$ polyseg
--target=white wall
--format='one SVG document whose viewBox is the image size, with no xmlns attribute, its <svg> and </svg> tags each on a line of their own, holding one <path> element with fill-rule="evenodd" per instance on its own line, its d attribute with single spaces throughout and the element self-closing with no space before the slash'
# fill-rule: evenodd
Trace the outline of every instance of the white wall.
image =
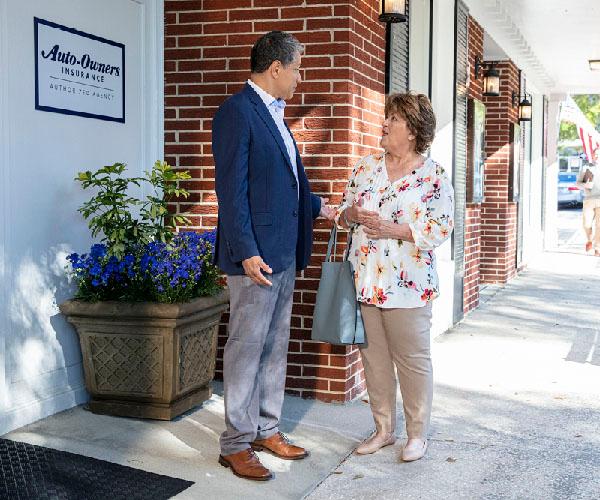
<svg viewBox="0 0 600 500">
<path fill-rule="evenodd" d="M 447 170 L 449 176 L 452 176 L 453 156 L 454 156 L 453 143 L 454 132 L 453 127 L 454 113 L 453 109 L 454 97 L 454 63 L 455 59 L 454 48 L 454 0 L 434 0 L 433 19 L 432 102 L 436 114 L 437 122 L 437 133 L 431 148 L 431 156 Z M 454 284 L 455 264 L 452 258 L 451 244 L 450 239 L 436 250 L 440 283 L 440 297 L 434 302 L 432 335 L 436 336 L 452 326 L 453 318 Z"/>
<path fill-rule="evenodd" d="M 72 251 L 85 252 L 92 242 L 86 225 L 77 210 L 86 197 L 73 179 L 78 171 L 92 169 L 119 161 L 128 162 L 130 175 L 139 174 L 162 156 L 162 78 L 162 16 L 162 0 L 0 0 L 0 197 L 2 205 L 0 239 L 0 434 L 45 416 L 81 403 L 87 399 L 83 384 L 81 360 L 77 336 L 58 311 L 57 305 L 74 293 L 64 278 L 65 256 Z M 33 16 L 126 44 L 126 124 L 35 110 Z"/>
</svg>

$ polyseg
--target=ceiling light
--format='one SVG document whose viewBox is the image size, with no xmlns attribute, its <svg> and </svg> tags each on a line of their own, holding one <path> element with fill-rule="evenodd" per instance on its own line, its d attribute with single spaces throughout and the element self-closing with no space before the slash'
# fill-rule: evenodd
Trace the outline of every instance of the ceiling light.
<svg viewBox="0 0 600 500">
<path fill-rule="evenodd" d="M 590 70 L 595 71 L 600 70 L 600 59 L 595 59 L 597 60 L 589 60 L 589 64 Z"/>
</svg>

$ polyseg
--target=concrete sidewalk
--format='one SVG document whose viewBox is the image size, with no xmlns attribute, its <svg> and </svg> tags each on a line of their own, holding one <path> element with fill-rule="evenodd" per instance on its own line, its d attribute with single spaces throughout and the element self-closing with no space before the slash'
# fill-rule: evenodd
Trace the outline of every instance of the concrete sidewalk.
<svg viewBox="0 0 600 500">
<path fill-rule="evenodd" d="M 429 454 L 422 460 L 408 465 L 399 462 L 400 443 L 365 458 L 349 454 L 374 426 L 368 405 L 361 401 L 343 406 L 285 397 L 282 430 L 313 452 L 309 459 L 288 463 L 261 453 L 261 459 L 276 472 L 276 480 L 262 484 L 239 479 L 217 464 L 218 436 L 223 429 L 223 404 L 218 384 L 215 396 L 199 408 L 169 423 L 93 415 L 80 407 L 53 416 L 10 433 L 5 437 L 107 460 L 129 466 L 194 481 L 194 485 L 176 497 L 184 499 L 299 499 L 308 495 L 308 499 L 507 499 L 599 499 L 600 491 L 600 259 L 564 252 L 548 253 L 507 286 L 484 294 L 487 301 L 462 323 L 433 342 L 435 381 L 434 407 Z M 402 412 L 399 412 L 398 431 L 403 434 Z"/>
<path fill-rule="evenodd" d="M 581 245 L 555 253 L 547 253 L 519 277 L 503 288 L 459 325 L 433 342 L 435 381 L 433 417 L 429 452 L 423 460 L 405 464 L 398 460 L 399 446 L 389 447 L 369 457 L 351 456 L 309 496 L 310 500 L 333 499 L 596 499 L 600 498 L 600 259 L 574 253 Z"/>
<path fill-rule="evenodd" d="M 259 483 L 238 478 L 217 463 L 219 453 L 218 438 L 224 427 L 224 408 L 220 384 L 215 383 L 216 394 L 201 406 L 170 422 L 143 420 L 95 415 L 79 407 L 57 414 L 12 432 L 2 437 L 92 457 L 156 473 L 193 481 L 194 485 L 178 495 L 177 499 L 235 500 L 300 499 L 315 488 L 318 483 L 328 476 L 371 430 L 372 420 L 368 404 L 361 400 L 347 405 L 334 405 L 287 396 L 284 403 L 282 430 L 295 441 L 310 449 L 311 457 L 300 461 L 283 461 L 264 453 L 259 453 L 261 461 L 275 473 L 276 480 Z"/>
</svg>

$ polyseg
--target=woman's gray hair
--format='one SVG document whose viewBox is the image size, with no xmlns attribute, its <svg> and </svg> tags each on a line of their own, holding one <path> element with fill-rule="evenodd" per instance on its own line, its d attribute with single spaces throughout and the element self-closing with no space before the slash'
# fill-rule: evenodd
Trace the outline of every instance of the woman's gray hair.
<svg viewBox="0 0 600 500">
<path fill-rule="evenodd" d="M 251 53 L 251 73 L 262 73 L 268 69 L 275 60 L 280 61 L 284 67 L 292 63 L 298 53 L 300 56 L 304 51 L 303 45 L 292 35 L 288 33 L 280 31 L 271 31 L 258 39 L 253 46 Z"/>
</svg>

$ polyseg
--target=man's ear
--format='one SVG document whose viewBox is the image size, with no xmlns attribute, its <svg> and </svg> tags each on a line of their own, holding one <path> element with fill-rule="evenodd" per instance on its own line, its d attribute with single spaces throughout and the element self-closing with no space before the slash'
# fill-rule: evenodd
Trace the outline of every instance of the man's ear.
<svg viewBox="0 0 600 500">
<path fill-rule="evenodd" d="M 268 71 L 270 72 L 271 76 L 275 79 L 277 79 L 282 68 L 282 65 L 280 61 L 276 60 L 274 60 L 271 64 Z"/>
</svg>

